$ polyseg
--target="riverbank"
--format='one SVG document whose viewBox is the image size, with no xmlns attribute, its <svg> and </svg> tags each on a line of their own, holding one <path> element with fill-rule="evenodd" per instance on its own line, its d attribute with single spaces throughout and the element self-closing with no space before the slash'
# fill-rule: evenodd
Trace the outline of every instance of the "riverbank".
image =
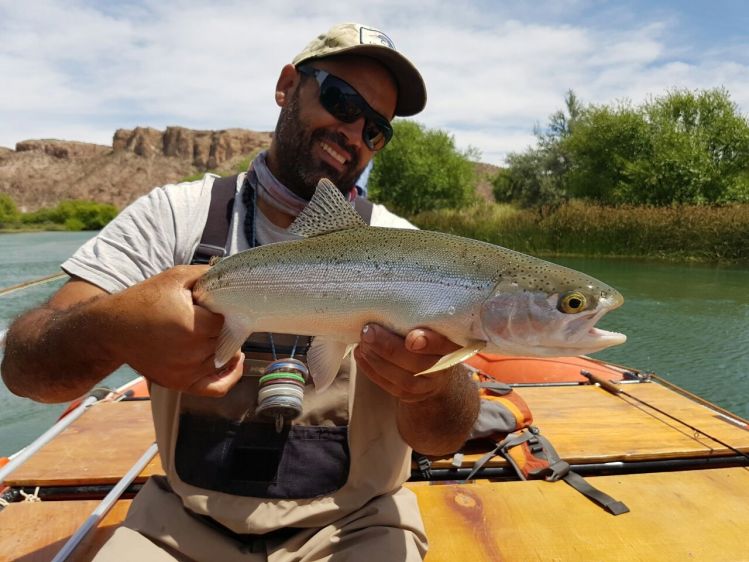
<svg viewBox="0 0 749 562">
<path fill-rule="evenodd" d="M 680 262 L 729 263 L 749 263 L 749 204 L 718 207 L 701 206 L 645 207 L 624 206 L 610 207 L 578 202 L 571 202 L 545 214 L 535 210 L 523 210 L 504 204 L 482 204 L 468 209 L 435 211 L 419 214 L 411 219 L 419 228 L 448 232 L 497 244 L 520 252 L 543 256 L 620 257 Z"/>
</svg>

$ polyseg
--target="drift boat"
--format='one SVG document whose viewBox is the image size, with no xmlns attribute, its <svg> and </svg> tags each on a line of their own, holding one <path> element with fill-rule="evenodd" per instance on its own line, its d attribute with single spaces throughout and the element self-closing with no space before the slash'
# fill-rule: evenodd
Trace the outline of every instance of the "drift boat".
<svg viewBox="0 0 749 562">
<path fill-rule="evenodd" d="M 494 457 L 469 481 L 464 480 L 484 451 L 466 451 L 458 467 L 454 457 L 432 458 L 428 478 L 416 464 L 408 487 L 417 494 L 430 543 L 426 562 L 562 560 L 749 560 L 749 424 L 745 420 L 678 388 L 659 377 L 585 357 L 543 358 L 478 355 L 470 361 L 471 366 L 511 385 L 530 407 L 535 424 L 554 445 L 561 458 L 598 489 L 625 503 L 630 511 L 614 517 L 564 483 L 518 479 L 503 457 Z M 90 560 L 124 518 L 133 496 L 150 475 L 164 474 L 156 453 L 146 384 L 142 378 L 103 397 L 72 406 L 67 416 L 78 416 L 70 425 L 4 478 L 5 507 L 0 513 L 0 560 Z M 108 495 L 111 506 L 102 507 L 101 500 Z M 73 547 L 71 537 L 82 539 Z"/>
</svg>

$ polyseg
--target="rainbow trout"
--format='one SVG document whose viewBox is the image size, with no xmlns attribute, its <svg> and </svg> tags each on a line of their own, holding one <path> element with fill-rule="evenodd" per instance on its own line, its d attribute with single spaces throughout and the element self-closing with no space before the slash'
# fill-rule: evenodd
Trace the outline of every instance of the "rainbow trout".
<svg viewBox="0 0 749 562">
<path fill-rule="evenodd" d="M 378 323 L 403 336 L 411 329 L 422 326 L 438 331 L 463 348 L 444 357 L 424 373 L 445 369 L 481 351 L 514 355 L 567 356 L 591 353 L 626 341 L 626 336 L 593 327 L 603 315 L 623 304 L 623 297 L 613 288 L 582 273 L 491 244 L 444 233 L 416 230 L 369 227 L 330 181 L 322 179 L 310 203 L 288 229 L 303 239 L 265 245 L 238 253 L 218 262 L 197 282 L 193 292 L 196 303 L 225 317 L 215 358 L 217 368 L 226 363 L 252 332 L 274 332 L 315 336 L 306 358 L 317 391 L 325 388 L 334 380 L 344 356 L 359 341 L 361 330 L 366 323 Z"/>
</svg>

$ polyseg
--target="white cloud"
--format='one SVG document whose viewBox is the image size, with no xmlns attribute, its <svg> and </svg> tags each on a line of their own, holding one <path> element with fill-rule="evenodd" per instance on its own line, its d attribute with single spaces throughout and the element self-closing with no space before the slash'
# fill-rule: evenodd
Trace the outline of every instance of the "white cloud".
<svg viewBox="0 0 749 562">
<path fill-rule="evenodd" d="M 725 86 L 742 109 L 749 109 L 749 63 L 744 45 L 715 42 L 708 48 L 696 49 L 679 27 L 683 22 L 676 11 L 660 10 L 657 17 L 646 17 L 625 5 L 579 0 L 525 4 L 469 0 L 447 3 L 431 0 L 405 5 L 394 0 L 354 1 L 320 7 L 300 0 L 247 2 L 228 0 L 213 3 L 179 0 L 108 3 L 50 0 L 22 3 L 0 0 L 0 145 L 11 146 L 26 138 L 52 137 L 109 143 L 115 128 L 142 125 L 158 127 L 175 124 L 198 128 L 246 127 L 261 130 L 273 129 L 278 111 L 273 101 L 273 88 L 280 69 L 316 34 L 338 21 L 363 21 L 383 28 L 422 71 L 429 88 L 429 105 L 418 121 L 453 132 L 460 147 L 476 146 L 487 162 L 500 163 L 507 152 L 522 150 L 533 142 L 532 127 L 562 106 L 565 91 L 572 87 L 585 102 L 604 103 L 627 98 L 636 103 L 674 87 L 701 88 Z M 583 17 L 598 10 L 598 18 Z"/>
</svg>

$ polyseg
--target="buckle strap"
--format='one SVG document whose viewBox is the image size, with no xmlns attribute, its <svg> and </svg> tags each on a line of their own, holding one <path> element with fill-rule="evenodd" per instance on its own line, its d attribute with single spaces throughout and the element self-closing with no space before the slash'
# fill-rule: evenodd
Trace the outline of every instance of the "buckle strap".
<svg viewBox="0 0 749 562">
<path fill-rule="evenodd" d="M 629 508 L 622 502 L 617 500 L 593 486 L 585 480 L 578 474 L 570 470 L 563 479 L 568 484 L 576 490 L 600 506 L 613 515 L 618 515 L 629 512 Z"/>
</svg>

